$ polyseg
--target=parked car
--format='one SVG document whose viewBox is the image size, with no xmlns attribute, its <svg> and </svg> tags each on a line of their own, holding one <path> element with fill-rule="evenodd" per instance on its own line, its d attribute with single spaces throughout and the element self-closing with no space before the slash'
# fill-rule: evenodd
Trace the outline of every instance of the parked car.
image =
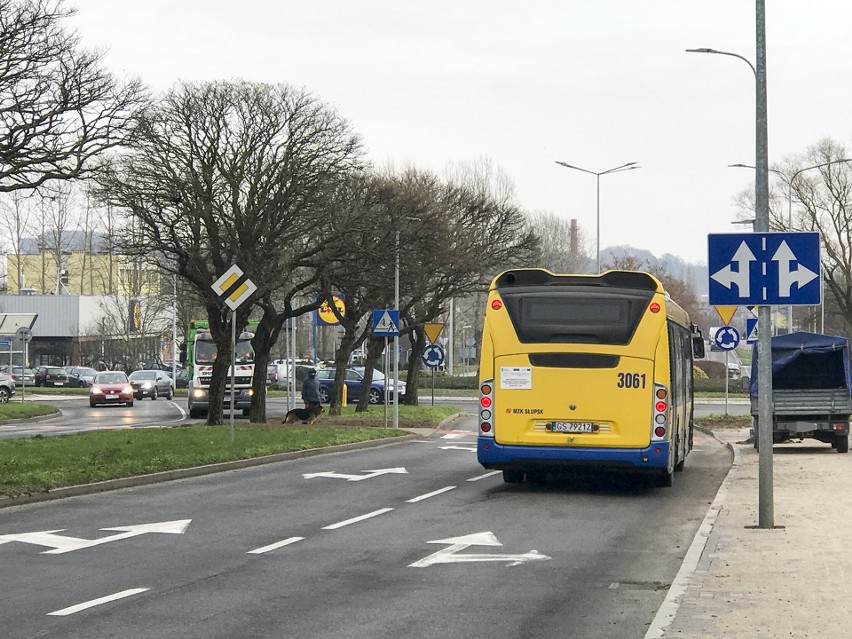
<svg viewBox="0 0 852 639">
<path fill-rule="evenodd" d="M 165 372 L 161 370 L 135 370 L 129 376 L 129 380 L 133 388 L 135 399 L 140 400 L 146 397 L 156 400 L 160 395 L 164 395 L 166 399 L 171 399 L 173 392 L 173 383 L 171 377 Z"/>
<path fill-rule="evenodd" d="M 5 373 L 0 373 L 0 403 L 7 403 L 15 393 L 15 383 L 12 377 Z"/>
<path fill-rule="evenodd" d="M 73 366 L 69 366 L 64 368 L 68 376 L 68 386 L 85 388 L 92 385 L 94 378 L 98 371 L 91 367 Z"/>
<path fill-rule="evenodd" d="M 101 404 L 124 404 L 128 406 L 133 406 L 134 392 L 126 374 L 122 371 L 103 371 L 97 373 L 90 388 L 89 401 L 91 408 Z"/>
<path fill-rule="evenodd" d="M 67 373 L 63 368 L 56 366 L 40 366 L 35 369 L 35 385 L 43 387 L 64 387 L 69 385 L 69 381 Z"/>
<path fill-rule="evenodd" d="M 17 366 L 11 367 L 8 365 L 0 367 L 0 372 L 13 377 L 15 386 L 28 386 L 30 387 L 35 385 L 35 373 L 33 369 Z"/>
<path fill-rule="evenodd" d="M 188 388 L 188 374 L 187 370 L 182 368 L 177 368 L 177 375 L 174 382 L 174 388 Z M 168 375 L 171 372 L 167 371 Z"/>
<path fill-rule="evenodd" d="M 277 385 L 279 382 L 279 378 L 278 365 L 274 364 L 269 364 L 267 367 L 267 374 L 266 381 L 267 385 Z"/>
<path fill-rule="evenodd" d="M 344 382 L 347 388 L 347 401 L 357 401 L 363 391 L 364 367 L 348 367 L 345 372 Z M 369 390 L 369 404 L 383 404 L 386 390 L 386 381 L 384 375 L 381 371 L 374 369 L 371 384 Z M 331 391 L 334 382 L 335 368 L 323 368 L 317 370 L 317 378 L 320 388 L 320 398 L 322 403 L 329 403 Z M 406 389 L 405 382 L 400 381 L 399 386 L 400 399 L 404 398 Z M 389 399 L 393 398 L 393 381 L 388 381 L 388 391 Z"/>
</svg>

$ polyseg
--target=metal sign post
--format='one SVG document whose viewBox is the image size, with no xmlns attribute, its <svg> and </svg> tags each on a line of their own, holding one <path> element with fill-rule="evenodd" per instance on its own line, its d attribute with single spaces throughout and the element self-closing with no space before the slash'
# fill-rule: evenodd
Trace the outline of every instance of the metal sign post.
<svg viewBox="0 0 852 639">
<path fill-rule="evenodd" d="M 237 265 L 234 265 L 210 286 L 218 294 L 220 298 L 230 309 L 231 332 L 231 381 L 229 438 L 232 445 L 234 440 L 234 405 L 236 356 L 235 352 L 236 334 L 235 311 L 242 303 L 256 291 L 257 287 L 244 273 Z M 254 375 L 251 382 L 254 384 Z"/>
</svg>

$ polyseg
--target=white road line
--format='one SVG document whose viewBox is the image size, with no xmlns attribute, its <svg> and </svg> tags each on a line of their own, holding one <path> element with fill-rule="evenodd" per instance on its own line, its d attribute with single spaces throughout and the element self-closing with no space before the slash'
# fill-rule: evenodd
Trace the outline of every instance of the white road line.
<svg viewBox="0 0 852 639">
<path fill-rule="evenodd" d="M 393 511 L 395 508 L 383 508 L 351 519 L 326 526 L 321 529 L 325 530 L 333 530 L 355 523 Z"/>
<path fill-rule="evenodd" d="M 472 482 L 481 480 L 498 474 L 502 472 L 498 470 L 495 470 L 476 477 L 471 478 L 466 481 L 471 482 Z"/>
<path fill-rule="evenodd" d="M 262 554 L 294 543 L 299 541 L 304 540 L 304 537 L 292 537 L 260 548 L 249 551 L 245 554 Z"/>
<path fill-rule="evenodd" d="M 452 490 L 458 487 L 455 486 L 448 486 L 441 489 L 425 494 L 419 496 L 408 500 L 406 503 L 415 503 L 429 498 Z"/>
<path fill-rule="evenodd" d="M 78 604 L 64 609 L 48 613 L 48 615 L 57 616 L 65 616 L 73 614 L 89 608 L 114 601 L 120 599 L 132 596 L 150 590 L 147 588 L 136 588 L 123 591 L 110 595 Z"/>
</svg>

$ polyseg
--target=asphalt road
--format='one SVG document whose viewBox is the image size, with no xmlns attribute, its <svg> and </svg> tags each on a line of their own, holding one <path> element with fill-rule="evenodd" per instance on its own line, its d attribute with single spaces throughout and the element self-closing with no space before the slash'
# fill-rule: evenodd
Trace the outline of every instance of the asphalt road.
<svg viewBox="0 0 852 639">
<path fill-rule="evenodd" d="M 363 450 L 317 456 L 185 480 L 5 509 L 0 520 L 0 615 L 5 639 L 31 638 L 96 639 L 110 637 L 212 639 L 284 637 L 376 639 L 405 637 L 514 639 L 526 637 L 640 638 L 653 618 L 731 462 L 730 453 L 708 434 L 696 433 L 696 447 L 671 489 L 652 488 L 621 475 L 597 473 L 554 477 L 541 486 L 504 484 L 499 474 L 485 471 L 476 463 L 472 416 L 454 423 L 455 430 L 427 438 Z"/>
</svg>

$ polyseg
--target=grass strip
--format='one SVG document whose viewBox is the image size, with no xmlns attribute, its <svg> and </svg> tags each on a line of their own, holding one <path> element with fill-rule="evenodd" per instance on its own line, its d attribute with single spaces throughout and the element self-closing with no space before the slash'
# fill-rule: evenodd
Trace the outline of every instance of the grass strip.
<svg viewBox="0 0 852 639">
<path fill-rule="evenodd" d="M 285 426 L 280 423 L 252 424 L 242 421 L 235 424 L 233 445 L 230 441 L 228 425 L 209 426 L 200 424 L 185 427 L 108 430 L 69 435 L 0 440 L 0 495 L 13 496 L 47 491 L 55 488 L 262 456 L 407 435 L 405 428 L 432 427 L 459 409 L 447 406 L 433 407 L 400 407 L 400 429 L 384 428 L 384 410 L 374 408 L 367 413 L 356 414 L 353 407 L 347 407 L 341 416 L 324 416 L 313 426 L 298 424 Z"/>
</svg>

